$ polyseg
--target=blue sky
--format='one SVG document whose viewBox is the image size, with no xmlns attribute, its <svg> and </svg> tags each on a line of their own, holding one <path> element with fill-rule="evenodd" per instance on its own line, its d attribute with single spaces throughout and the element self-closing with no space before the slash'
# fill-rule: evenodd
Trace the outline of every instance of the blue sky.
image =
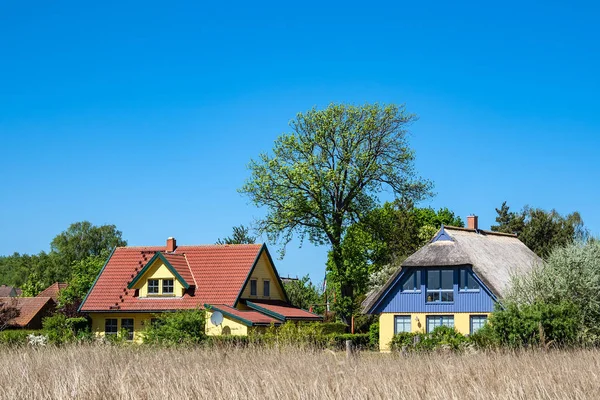
<svg viewBox="0 0 600 400">
<path fill-rule="evenodd" d="M 297 112 L 339 101 L 357 104 L 368 102 L 403 103 L 421 118 L 411 128 L 410 141 L 417 153 L 416 168 L 422 176 L 434 181 L 437 196 L 421 205 L 447 206 L 461 216 L 478 213 L 483 229 L 494 223 L 495 210 L 505 199 L 516 210 L 527 204 L 566 213 L 578 210 L 592 233 L 600 236 L 599 195 L 600 99 L 600 32 L 597 26 L 598 5 L 575 2 L 505 2 L 493 5 L 480 2 L 340 3 L 301 2 L 204 4 L 200 2 L 101 2 L 20 2 L 9 0 L 0 4 L 0 133 L 2 184 L 0 199 L 0 254 L 33 253 L 48 249 L 52 238 L 77 220 L 116 224 L 131 245 L 161 245 L 171 235 L 181 244 L 211 243 L 230 234 L 232 225 L 247 224 L 264 214 L 236 192 L 248 175 L 245 167 L 250 159 L 267 150 Z M 327 249 L 293 242 L 284 259 L 276 262 L 281 275 L 310 275 L 316 282 L 322 279 Z"/>
</svg>

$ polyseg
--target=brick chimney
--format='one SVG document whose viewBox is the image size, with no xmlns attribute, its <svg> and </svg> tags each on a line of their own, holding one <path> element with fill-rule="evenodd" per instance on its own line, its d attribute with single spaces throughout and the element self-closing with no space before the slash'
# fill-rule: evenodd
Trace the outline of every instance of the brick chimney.
<svg viewBox="0 0 600 400">
<path fill-rule="evenodd" d="M 171 237 L 170 236 L 167 240 L 166 245 L 166 252 L 174 252 L 177 247 L 175 238 Z"/>
<path fill-rule="evenodd" d="M 467 228 L 473 230 L 478 230 L 478 216 L 475 215 L 471 215 L 467 217 Z"/>
</svg>

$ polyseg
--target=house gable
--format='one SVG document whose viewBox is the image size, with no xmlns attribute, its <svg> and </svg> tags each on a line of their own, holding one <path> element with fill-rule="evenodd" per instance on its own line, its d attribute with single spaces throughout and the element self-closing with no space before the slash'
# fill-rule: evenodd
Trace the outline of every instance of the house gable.
<svg viewBox="0 0 600 400">
<path fill-rule="evenodd" d="M 277 300 L 287 301 L 287 297 L 284 290 L 283 285 L 275 268 L 272 259 L 265 245 L 263 246 L 256 259 L 241 290 L 235 305 L 236 307 L 241 299 L 254 299 Z M 269 281 L 269 293 L 266 297 L 264 292 L 265 286 L 264 281 Z M 252 286 L 252 281 L 256 281 L 256 294 L 251 294 Z"/>
<path fill-rule="evenodd" d="M 128 289 L 135 289 L 139 291 L 139 297 L 150 297 L 154 294 L 149 293 L 148 284 L 148 280 L 158 281 L 158 285 L 159 292 L 154 295 L 162 296 L 166 295 L 163 291 L 163 283 L 169 280 L 173 280 L 173 293 L 169 293 L 169 296 L 182 297 L 186 288 L 187 290 L 191 285 L 181 275 L 168 259 L 167 257 L 160 252 L 157 252 L 140 271 L 136 277 L 131 282 L 128 286 Z M 184 256 L 177 256 L 182 258 Z"/>
<path fill-rule="evenodd" d="M 420 312 L 427 313 L 480 312 L 485 313 L 493 311 L 496 299 L 490 290 L 472 270 L 471 266 L 465 265 L 456 267 L 439 267 L 445 269 L 451 269 L 454 275 L 453 286 L 453 302 L 439 303 L 427 302 L 427 289 L 426 285 L 427 275 L 426 270 L 438 269 L 434 267 L 420 268 L 403 268 L 394 281 L 367 312 L 371 314 L 388 313 L 413 313 Z M 480 290 L 459 290 L 458 284 L 459 272 L 463 268 L 479 283 Z M 420 282 L 418 290 L 403 291 L 402 288 L 406 281 L 414 276 L 413 274 L 417 274 Z"/>
</svg>

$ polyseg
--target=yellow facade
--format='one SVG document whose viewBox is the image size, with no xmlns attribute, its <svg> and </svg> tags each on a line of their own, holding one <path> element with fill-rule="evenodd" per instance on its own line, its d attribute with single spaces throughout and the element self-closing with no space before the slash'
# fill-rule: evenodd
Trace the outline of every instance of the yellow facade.
<svg viewBox="0 0 600 400">
<path fill-rule="evenodd" d="M 92 332 L 98 337 L 105 337 L 105 319 L 117 319 L 117 331 L 120 332 L 122 319 L 129 318 L 134 319 L 134 335 L 133 342 L 140 343 L 143 341 L 143 332 L 150 323 L 151 318 L 153 318 L 153 314 L 147 313 L 92 313 L 90 314 L 92 321 Z"/>
<path fill-rule="evenodd" d="M 223 321 L 219 326 L 213 324 L 210 320 L 212 313 L 211 311 L 206 311 L 206 323 L 205 330 L 206 334 L 210 336 L 229 335 L 240 335 L 245 336 L 248 332 L 248 327 L 241 323 L 226 316 L 224 316 Z"/>
<path fill-rule="evenodd" d="M 183 296 L 184 290 L 183 286 L 159 257 L 154 262 L 141 278 L 134 286 L 134 289 L 139 289 L 139 297 L 148 297 L 148 279 L 159 279 L 159 294 L 152 294 L 149 296 L 170 296 L 179 297 Z M 173 294 L 163 295 L 162 292 L 162 279 L 172 279 L 174 283 Z"/>
<path fill-rule="evenodd" d="M 380 351 L 390 351 L 390 343 L 394 335 L 394 316 L 411 316 L 411 330 L 413 333 L 426 332 L 427 326 L 427 316 L 442 316 L 446 315 L 454 317 L 454 326 L 457 331 L 465 335 L 470 334 L 470 317 L 484 315 L 489 316 L 489 313 L 381 313 L 379 319 L 379 343 Z"/>
<path fill-rule="evenodd" d="M 261 299 L 284 300 L 283 289 L 280 285 L 278 280 L 274 272 L 274 268 L 270 262 L 266 252 L 263 252 L 260 257 L 247 283 L 242 292 L 241 298 L 252 300 L 253 299 Z M 257 295 L 252 297 L 251 293 L 251 280 L 257 280 Z M 265 296 L 263 291 L 264 287 L 264 281 L 267 280 L 270 282 L 270 296 Z"/>
</svg>

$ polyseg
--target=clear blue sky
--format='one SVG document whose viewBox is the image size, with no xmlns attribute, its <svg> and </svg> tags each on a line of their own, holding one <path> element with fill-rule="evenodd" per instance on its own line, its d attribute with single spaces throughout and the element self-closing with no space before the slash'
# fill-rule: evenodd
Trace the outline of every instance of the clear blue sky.
<svg viewBox="0 0 600 400">
<path fill-rule="evenodd" d="M 494 222 L 495 210 L 505 199 L 516 210 L 526 204 L 567 213 L 578 209 L 594 235 L 600 235 L 598 150 L 600 146 L 600 35 L 597 21 L 598 5 L 570 2 L 501 2 L 493 6 L 480 2 L 345 2 L 323 6 L 322 2 L 232 3 L 223 6 L 201 2 L 26 2 L 7 0 L 0 5 L 0 134 L 2 182 L 0 196 L 0 254 L 48 251 L 51 239 L 74 221 L 88 220 L 96 224 L 116 224 L 131 245 L 157 245 L 174 235 L 180 244 L 210 243 L 230 234 L 232 225 L 247 224 L 263 214 L 235 191 L 248 176 L 245 165 L 261 151 L 267 151 L 295 113 L 333 102 L 363 103 L 368 102 L 403 103 L 421 119 L 412 126 L 411 142 L 417 153 L 416 166 L 421 175 L 434 181 L 437 196 L 422 205 L 447 206 L 461 216 L 477 213 L 484 229 Z M 284 260 L 276 262 L 282 275 L 310 275 L 316 281 L 322 280 L 326 249 L 292 243 Z"/>
</svg>

